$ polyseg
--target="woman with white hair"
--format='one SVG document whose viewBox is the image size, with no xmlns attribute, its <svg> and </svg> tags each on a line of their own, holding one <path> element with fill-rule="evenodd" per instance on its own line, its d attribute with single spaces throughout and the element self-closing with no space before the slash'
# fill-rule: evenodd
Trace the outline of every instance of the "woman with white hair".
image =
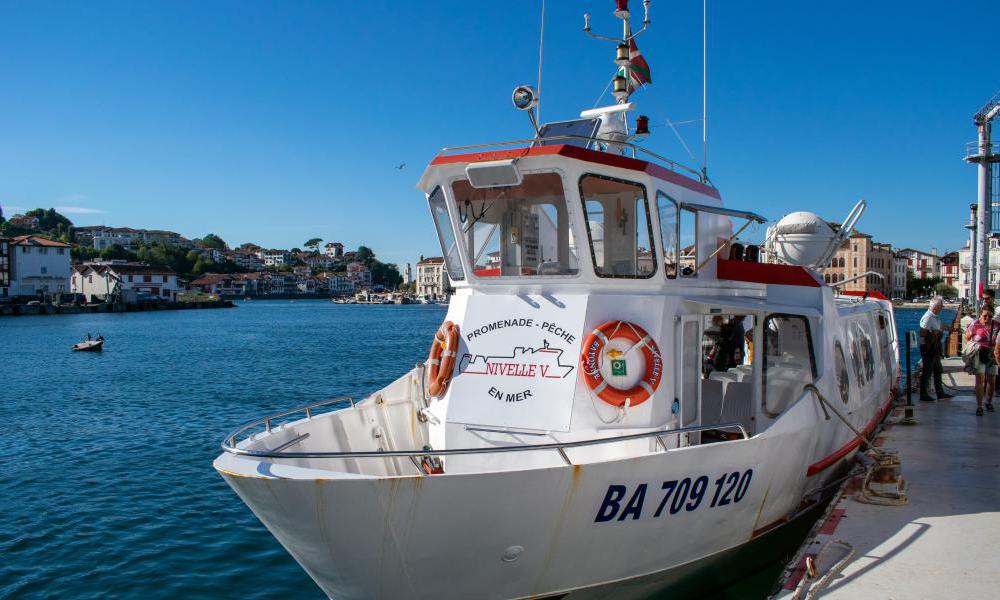
<svg viewBox="0 0 1000 600">
<path fill-rule="evenodd" d="M 928 311 L 920 319 L 920 350 L 922 361 L 922 368 L 920 380 L 920 401 L 931 401 L 935 400 L 928 394 L 928 384 L 932 374 L 937 399 L 944 399 L 954 397 L 944 392 L 942 379 L 941 342 L 943 327 L 939 316 L 943 307 L 943 298 L 935 297 L 930 300 Z"/>
</svg>

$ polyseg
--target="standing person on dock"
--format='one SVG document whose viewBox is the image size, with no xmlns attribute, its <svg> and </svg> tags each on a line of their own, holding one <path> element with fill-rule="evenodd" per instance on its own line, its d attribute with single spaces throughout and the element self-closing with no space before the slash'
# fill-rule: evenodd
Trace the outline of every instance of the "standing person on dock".
<svg viewBox="0 0 1000 600">
<path fill-rule="evenodd" d="M 920 383 L 920 401 L 931 401 L 935 400 L 928 394 L 928 384 L 932 374 L 937 399 L 944 399 L 954 397 L 944 392 L 942 378 L 941 345 L 942 333 L 944 329 L 939 316 L 943 307 L 943 299 L 935 296 L 930 302 L 928 309 L 920 321 L 920 334 L 921 340 L 920 349 L 922 364 Z"/>
<path fill-rule="evenodd" d="M 977 405 L 976 416 L 982 416 L 984 407 L 990 411 L 994 411 L 992 400 L 994 392 L 994 381 L 998 371 L 997 364 L 997 335 L 1000 331 L 993 318 L 993 313 L 990 308 L 984 305 L 979 314 L 979 318 L 968 326 L 965 335 L 965 340 L 976 342 L 978 350 L 973 359 L 973 369 L 975 374 L 976 396 Z"/>
</svg>

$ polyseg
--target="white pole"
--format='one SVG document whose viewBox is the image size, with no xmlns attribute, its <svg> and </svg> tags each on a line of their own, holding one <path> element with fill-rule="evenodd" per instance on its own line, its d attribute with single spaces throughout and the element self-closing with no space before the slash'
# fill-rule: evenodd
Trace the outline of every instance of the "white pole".
<svg viewBox="0 0 1000 600">
<path fill-rule="evenodd" d="M 545 0 L 542 0 L 541 6 L 539 51 L 537 91 L 538 97 L 535 108 L 536 114 L 536 118 L 539 127 L 541 126 L 540 111 L 540 107 L 542 96 L 542 70 L 545 14 Z"/>
<path fill-rule="evenodd" d="M 708 126 L 707 115 L 707 0 L 703 0 L 703 120 L 703 176 L 707 178 L 707 156 L 708 152 L 707 131 Z"/>
<path fill-rule="evenodd" d="M 989 186 L 990 164 L 988 160 L 991 148 L 991 125 L 988 121 L 979 125 L 979 151 L 978 184 L 977 227 L 976 235 L 977 247 L 977 281 L 978 287 L 975 292 L 977 298 L 980 293 L 980 289 L 986 289 L 989 285 L 989 240 L 991 213 Z"/>
</svg>

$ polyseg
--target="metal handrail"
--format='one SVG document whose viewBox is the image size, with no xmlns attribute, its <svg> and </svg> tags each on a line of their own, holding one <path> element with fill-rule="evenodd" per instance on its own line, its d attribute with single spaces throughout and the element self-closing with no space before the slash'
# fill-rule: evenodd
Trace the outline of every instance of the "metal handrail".
<svg viewBox="0 0 1000 600">
<path fill-rule="evenodd" d="M 284 452 L 277 450 L 247 450 L 236 446 L 236 437 L 247 430 L 276 418 L 321 405 L 327 404 L 344 399 L 340 398 L 292 409 L 279 414 L 271 415 L 248 423 L 229 434 L 221 444 L 222 450 L 234 455 L 261 458 L 340 458 L 344 459 L 363 458 L 408 458 L 431 456 L 488 454 L 492 453 L 555 450 L 562 453 L 565 449 L 590 446 L 655 437 L 663 444 L 661 436 L 698 432 L 715 429 L 737 429 L 745 440 L 750 437 L 741 423 L 733 422 L 694 426 L 668 430 L 658 430 L 613 437 L 529 445 L 504 446 L 489 448 L 465 448 L 430 450 L 370 451 L 314 452 Z"/>
<path fill-rule="evenodd" d="M 711 187 L 711 182 L 699 171 L 669 159 L 643 147 L 626 141 L 614 141 L 591 137 L 572 135 L 561 135 L 541 138 L 528 138 L 516 140 L 463 146 L 446 147 L 439 151 L 438 156 L 454 152 L 522 144 L 564 140 L 583 140 L 588 142 L 588 150 L 590 143 L 599 143 L 603 141 L 628 147 L 635 151 L 641 152 L 667 164 L 674 170 L 683 170 L 695 176 L 699 182 Z"/>
<path fill-rule="evenodd" d="M 279 412 L 270 414 L 255 420 L 245 423 L 228 435 L 223 443 L 224 450 L 227 443 L 234 447 L 236 437 L 248 430 L 260 425 L 264 425 L 267 432 L 271 432 L 271 421 L 278 418 L 291 415 L 300 412 L 305 412 L 307 418 L 311 418 L 313 409 L 329 405 L 340 402 L 349 402 L 354 409 L 355 405 L 353 398 L 348 396 L 342 396 L 298 406 L 294 408 Z"/>
</svg>

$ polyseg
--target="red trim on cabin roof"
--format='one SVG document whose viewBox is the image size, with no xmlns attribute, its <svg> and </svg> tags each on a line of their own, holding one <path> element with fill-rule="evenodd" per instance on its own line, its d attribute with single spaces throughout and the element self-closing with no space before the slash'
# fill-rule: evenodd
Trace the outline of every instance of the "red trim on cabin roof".
<svg viewBox="0 0 1000 600">
<path fill-rule="evenodd" d="M 863 291 L 840 291 L 839 293 L 840 295 L 851 296 L 863 297 L 867 294 L 869 298 L 881 300 L 889 300 L 886 296 L 880 292 L 876 291 L 867 292 Z"/>
<path fill-rule="evenodd" d="M 720 200 L 721 196 L 717 189 L 653 163 L 646 161 L 570 145 L 548 145 L 513 149 L 478 152 L 473 153 L 438 156 L 431 161 L 431 165 L 481 162 L 537 156 L 557 155 L 598 164 L 638 171 Z"/>
<path fill-rule="evenodd" d="M 719 258 L 717 262 L 717 277 L 721 279 L 768 284 L 791 285 L 810 287 L 820 287 L 821 283 L 814 275 L 803 267 L 779 264 L 759 263 L 730 260 Z"/>
</svg>

